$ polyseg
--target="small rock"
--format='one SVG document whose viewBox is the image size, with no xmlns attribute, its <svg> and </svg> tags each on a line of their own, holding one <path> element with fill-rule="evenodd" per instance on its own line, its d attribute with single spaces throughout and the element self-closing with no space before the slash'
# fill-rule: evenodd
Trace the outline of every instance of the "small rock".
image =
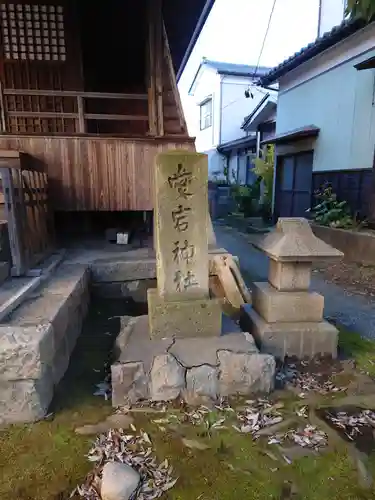
<svg viewBox="0 0 375 500">
<path fill-rule="evenodd" d="M 161 355 L 155 356 L 150 374 L 150 393 L 152 401 L 169 401 L 174 400 L 179 396 L 185 385 L 185 370 L 170 353 Z"/>
<path fill-rule="evenodd" d="M 81 435 L 91 435 L 100 434 L 108 431 L 110 427 L 107 422 L 101 422 L 97 424 L 90 424 L 79 427 L 75 429 L 75 433 Z"/>
<path fill-rule="evenodd" d="M 101 487 L 101 496 L 102 500 L 129 500 L 132 495 L 138 486 L 140 481 L 140 475 L 131 467 L 125 464 L 113 462 L 110 462 L 105 464 L 103 471 Z"/>
<path fill-rule="evenodd" d="M 116 414 L 109 416 L 106 420 L 106 421 L 112 429 L 126 429 L 130 427 L 130 425 L 134 423 L 134 419 L 132 416 L 123 414 Z"/>
<path fill-rule="evenodd" d="M 192 439 L 182 438 L 182 442 L 184 445 L 185 446 L 191 449 L 194 449 L 201 450 L 201 451 L 209 449 L 209 445 L 208 447 L 205 443 Z"/>
<path fill-rule="evenodd" d="M 132 416 L 123 414 L 115 414 L 108 417 L 105 421 L 94 424 L 89 424 L 75 429 L 75 433 L 81 435 L 89 435 L 98 434 L 106 432 L 110 429 L 126 429 L 130 427 L 130 425 L 134 423 L 134 420 Z"/>
</svg>

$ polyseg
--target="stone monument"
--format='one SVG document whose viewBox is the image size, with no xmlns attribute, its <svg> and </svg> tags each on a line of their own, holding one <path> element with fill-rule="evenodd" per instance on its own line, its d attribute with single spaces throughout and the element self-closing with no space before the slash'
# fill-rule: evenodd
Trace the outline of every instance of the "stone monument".
<svg viewBox="0 0 375 500">
<path fill-rule="evenodd" d="M 139 400 L 168 401 L 181 396 L 188 400 L 192 397 L 215 399 L 220 396 L 268 392 L 274 387 L 275 361 L 273 356 L 260 353 L 251 335 L 241 332 L 237 324 L 232 321 L 222 323 L 222 300 L 210 298 L 209 285 L 209 274 L 207 186 L 208 168 L 206 155 L 183 151 L 160 153 L 157 161 L 155 175 L 155 195 L 154 240 L 157 264 L 157 289 L 148 289 L 148 316 L 122 317 L 122 327 L 116 341 L 117 361 L 111 366 L 112 382 L 112 405 L 119 406 Z"/>
<path fill-rule="evenodd" d="M 155 173 L 155 244 L 157 268 L 157 289 L 148 289 L 148 301 L 150 334 L 153 338 L 221 335 L 221 304 L 219 299 L 210 299 L 209 292 L 208 218 L 207 214 L 208 200 L 207 194 L 208 172 L 207 159 L 206 155 L 185 151 L 175 151 L 160 154 L 157 159 Z"/>
<path fill-rule="evenodd" d="M 309 357 L 319 354 L 337 356 L 338 331 L 334 326 L 323 320 L 324 297 L 316 292 L 309 292 L 312 264 L 317 261 L 337 260 L 344 256 L 341 252 L 315 237 L 307 220 L 302 218 L 280 218 L 274 231 L 253 245 L 264 252 L 270 259 L 268 283 L 253 283 L 252 306 L 244 305 L 242 310 L 241 327 L 251 332 L 262 351 L 282 359 L 286 356 Z"/>
</svg>

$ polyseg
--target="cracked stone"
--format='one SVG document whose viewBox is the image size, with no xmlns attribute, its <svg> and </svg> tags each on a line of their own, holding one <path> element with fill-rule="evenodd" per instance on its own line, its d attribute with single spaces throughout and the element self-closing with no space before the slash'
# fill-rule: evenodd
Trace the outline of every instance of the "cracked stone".
<svg viewBox="0 0 375 500">
<path fill-rule="evenodd" d="M 253 354 L 235 353 L 228 351 L 218 351 L 219 367 L 219 390 L 220 396 L 227 396 L 237 394 L 247 395 L 248 394 L 262 392 L 270 392 L 274 386 L 275 364 L 275 360 L 273 356 L 264 354 Z"/>
<path fill-rule="evenodd" d="M 217 373 L 216 369 L 207 365 L 203 365 L 199 367 L 194 367 L 188 370 L 186 376 L 186 382 L 187 390 L 199 396 L 207 396 L 213 399 L 217 399 L 218 389 L 218 382 Z"/>
<path fill-rule="evenodd" d="M 151 400 L 156 401 L 168 401 L 176 399 L 184 388 L 185 386 L 185 370 L 171 354 L 163 354 L 155 357 L 153 363 L 150 374 L 150 392 Z"/>
</svg>

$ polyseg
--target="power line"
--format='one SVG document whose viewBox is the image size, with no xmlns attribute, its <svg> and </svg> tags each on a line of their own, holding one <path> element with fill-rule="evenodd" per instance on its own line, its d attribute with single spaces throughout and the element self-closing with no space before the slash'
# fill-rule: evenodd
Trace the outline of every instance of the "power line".
<svg viewBox="0 0 375 500">
<path fill-rule="evenodd" d="M 268 34 L 272 18 L 273 14 L 275 8 L 276 0 L 274 0 L 273 3 L 269 18 L 268 23 L 264 37 L 260 52 L 257 64 L 254 75 L 255 77 L 257 72 L 258 71 L 261 58 L 264 48 L 265 44 Z"/>
<path fill-rule="evenodd" d="M 267 95 L 269 92 L 264 91 L 264 90 L 257 86 L 252 86 L 250 83 L 249 88 L 254 88 L 254 91 L 256 91 L 260 93 L 260 94 Z M 223 110 L 241 100 L 243 100 L 243 94 L 242 96 L 230 102 L 221 108 Z"/>
</svg>

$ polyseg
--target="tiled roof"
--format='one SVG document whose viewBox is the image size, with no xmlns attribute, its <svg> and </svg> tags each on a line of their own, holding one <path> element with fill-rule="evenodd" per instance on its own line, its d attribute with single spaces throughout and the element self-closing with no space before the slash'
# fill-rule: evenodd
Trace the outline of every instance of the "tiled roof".
<svg viewBox="0 0 375 500">
<path fill-rule="evenodd" d="M 251 65 L 239 64 L 223 62 L 205 59 L 204 58 L 200 66 L 204 65 L 212 68 L 216 70 L 220 74 L 224 74 L 246 76 L 262 76 L 269 72 L 271 68 L 265 67 L 258 67 Z"/>
<path fill-rule="evenodd" d="M 203 58 L 195 75 L 189 89 L 189 94 L 193 88 L 199 73 L 202 67 L 208 67 L 214 69 L 219 74 L 224 75 L 228 75 L 250 77 L 254 78 L 258 76 L 261 77 L 269 72 L 271 68 L 261 66 L 257 68 L 256 66 L 241 64 L 229 63 L 211 60 Z"/>
<path fill-rule="evenodd" d="M 358 31 L 368 24 L 365 20 L 359 19 L 351 19 L 344 21 L 339 25 L 334 28 L 300 50 L 260 78 L 261 85 L 268 85 L 276 81 L 280 78 L 300 65 L 304 63 Z"/>
</svg>

